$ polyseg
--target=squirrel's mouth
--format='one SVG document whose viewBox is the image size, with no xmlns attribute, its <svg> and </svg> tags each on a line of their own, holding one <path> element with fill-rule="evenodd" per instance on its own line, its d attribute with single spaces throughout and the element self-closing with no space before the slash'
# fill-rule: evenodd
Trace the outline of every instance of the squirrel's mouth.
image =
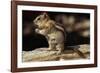
<svg viewBox="0 0 100 73">
<path fill-rule="evenodd" d="M 35 25 L 35 28 L 41 30 L 45 28 L 38 25 Z"/>
<path fill-rule="evenodd" d="M 37 25 L 35 25 L 35 28 L 39 28 L 39 26 Z"/>
<path fill-rule="evenodd" d="M 35 28 L 39 28 L 39 26 L 38 25 L 34 23 L 33 27 Z"/>
</svg>

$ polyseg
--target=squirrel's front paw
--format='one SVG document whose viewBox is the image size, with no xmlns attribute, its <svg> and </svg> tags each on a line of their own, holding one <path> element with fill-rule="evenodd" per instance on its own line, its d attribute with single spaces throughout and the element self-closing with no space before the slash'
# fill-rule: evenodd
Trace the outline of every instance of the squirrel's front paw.
<svg viewBox="0 0 100 73">
<path fill-rule="evenodd" d="M 38 33 L 39 31 L 39 29 L 34 29 L 36 30 L 34 31 Z"/>
</svg>

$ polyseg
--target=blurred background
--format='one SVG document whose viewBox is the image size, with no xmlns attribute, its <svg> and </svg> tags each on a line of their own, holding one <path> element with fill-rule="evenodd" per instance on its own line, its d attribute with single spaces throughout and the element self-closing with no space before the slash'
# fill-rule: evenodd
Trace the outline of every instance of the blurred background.
<svg viewBox="0 0 100 73">
<path fill-rule="evenodd" d="M 84 44 L 90 44 L 90 14 L 84 13 L 69 13 L 65 12 L 67 13 L 63 12 L 46 12 L 51 19 L 60 24 L 60 25 L 65 27 L 67 36 L 66 37 L 65 45 L 68 46 L 72 46 Z M 37 16 L 45 12 L 43 11 L 31 11 L 23 10 L 22 13 L 22 21 L 23 19 L 22 25 L 23 29 L 21 30 L 23 31 L 22 38 L 23 38 L 22 41 L 23 50 L 26 51 L 34 50 L 34 49 L 42 47 L 46 47 L 50 46 L 48 44 L 48 42 L 44 36 L 39 34 L 35 33 L 34 29 L 35 31 L 35 29 L 33 21 Z"/>
</svg>

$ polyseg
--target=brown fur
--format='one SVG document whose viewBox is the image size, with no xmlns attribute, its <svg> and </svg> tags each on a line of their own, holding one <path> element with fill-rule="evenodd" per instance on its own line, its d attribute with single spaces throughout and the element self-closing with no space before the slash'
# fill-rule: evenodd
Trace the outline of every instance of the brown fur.
<svg viewBox="0 0 100 73">
<path fill-rule="evenodd" d="M 65 41 L 64 32 L 65 32 L 64 29 L 65 28 L 63 28 L 58 25 L 57 24 L 55 21 L 51 20 L 47 14 L 45 13 L 44 13 L 40 15 L 35 18 L 34 23 L 37 27 L 36 32 L 41 34 L 45 36 L 47 38 L 49 45 L 49 50 L 58 50 L 58 53 L 61 53 L 64 49 L 64 39 Z"/>
</svg>

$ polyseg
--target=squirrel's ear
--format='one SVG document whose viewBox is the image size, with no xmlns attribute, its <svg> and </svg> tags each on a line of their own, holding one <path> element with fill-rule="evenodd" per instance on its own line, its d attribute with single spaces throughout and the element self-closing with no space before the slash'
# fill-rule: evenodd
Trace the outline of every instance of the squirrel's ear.
<svg viewBox="0 0 100 73">
<path fill-rule="evenodd" d="M 43 17 L 47 18 L 48 16 L 46 12 L 42 14 L 45 16 Z"/>
<path fill-rule="evenodd" d="M 43 15 L 47 15 L 46 11 L 45 13 L 44 11 Z"/>
</svg>

